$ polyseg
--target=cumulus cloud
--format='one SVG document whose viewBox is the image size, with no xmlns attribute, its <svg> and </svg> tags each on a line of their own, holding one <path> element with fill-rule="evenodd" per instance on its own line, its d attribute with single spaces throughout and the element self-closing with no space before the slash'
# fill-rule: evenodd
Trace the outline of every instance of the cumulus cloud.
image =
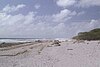
<svg viewBox="0 0 100 67">
<path fill-rule="evenodd" d="M 0 20 L 4 20 L 2 19 L 5 18 L 6 14 L 4 13 L 0 13 Z"/>
<path fill-rule="evenodd" d="M 56 0 L 57 5 L 61 7 L 65 7 L 64 8 L 75 4 L 77 2 L 74 0 Z"/>
<path fill-rule="evenodd" d="M 74 6 L 72 5 L 76 6 L 75 5 L 79 7 L 87 7 L 96 6 L 100 6 L 100 0 L 55 0 L 57 5 L 61 7 L 65 8 L 69 6 Z"/>
<path fill-rule="evenodd" d="M 21 8 L 26 7 L 24 6 L 26 5 L 22 4 L 16 6 L 12 6 L 8 4 L 8 5 L 3 8 L 2 12 L 10 13 L 11 12 L 17 11 Z"/>
<path fill-rule="evenodd" d="M 10 16 L 6 14 L 5 17 L 2 17 L 2 22 L 0 19 L 0 25 L 1 23 L 0 28 L 0 37 L 36 37 L 40 38 L 38 37 L 43 38 L 41 37 L 46 38 L 44 37 L 48 38 L 47 37 L 49 38 L 50 37 L 54 38 L 52 37 L 63 37 L 64 36 L 66 31 L 62 31 L 65 29 L 65 24 L 63 23 L 58 24 L 53 26 L 49 23 L 48 23 L 44 20 L 48 20 L 46 19 L 43 20 L 43 16 L 39 16 L 38 18 L 38 16 L 36 17 L 34 13 L 35 12 L 31 12 L 26 15 L 19 14 L 17 15 L 13 15 L 15 16 L 10 15 Z"/>
<path fill-rule="evenodd" d="M 82 7 L 86 7 L 95 6 L 100 6 L 100 0 L 81 0 L 78 2 L 78 6 Z"/>
<path fill-rule="evenodd" d="M 77 13 L 77 17 L 78 16 L 85 14 L 85 11 L 80 11 L 82 12 Z"/>
<path fill-rule="evenodd" d="M 63 9 L 65 10 L 61 10 L 60 13 L 56 14 L 53 15 L 54 21 L 57 22 L 65 22 L 67 20 L 72 18 L 72 16 L 76 15 L 76 12 L 75 11 L 71 11 L 67 9 Z"/>
<path fill-rule="evenodd" d="M 90 22 L 90 27 L 93 28 L 100 28 L 100 20 L 96 20 L 92 19 Z"/>
<path fill-rule="evenodd" d="M 56 37 L 60 38 L 63 37 L 61 38 L 71 37 L 78 33 L 79 32 L 86 31 L 90 30 L 94 28 L 100 27 L 100 20 L 92 20 L 89 22 L 68 22 L 66 21 L 72 17 L 72 16 L 77 15 L 77 12 L 68 10 L 69 9 L 64 9 L 59 12 L 59 13 L 51 15 L 43 16 L 39 16 L 35 14 L 37 13 L 33 12 L 29 12 L 29 13 L 25 15 L 21 14 L 13 15 L 5 13 L 7 12 L 0 13 L 0 37 L 26 37 L 41 38 L 58 38 Z"/>
<path fill-rule="evenodd" d="M 100 25 L 99 20 L 92 20 L 89 22 L 72 22 L 68 23 L 70 22 L 64 23 L 56 23 L 52 21 L 54 19 L 50 18 L 53 16 L 35 16 L 37 15 L 33 12 L 30 12 L 26 15 L 19 14 L 17 15 L 1 14 L 0 15 L 1 16 L 0 19 L 3 19 L 1 20 L 0 21 L 0 37 L 27 37 L 42 38 L 54 38 L 59 37 L 57 38 L 64 37 L 71 37 L 75 35 L 79 32 L 86 31 L 90 30 L 94 28 L 100 27 Z M 54 23 L 53 25 L 51 24 Z"/>
<path fill-rule="evenodd" d="M 40 7 L 40 5 L 38 4 L 36 4 L 34 5 L 35 9 L 39 9 Z"/>
</svg>

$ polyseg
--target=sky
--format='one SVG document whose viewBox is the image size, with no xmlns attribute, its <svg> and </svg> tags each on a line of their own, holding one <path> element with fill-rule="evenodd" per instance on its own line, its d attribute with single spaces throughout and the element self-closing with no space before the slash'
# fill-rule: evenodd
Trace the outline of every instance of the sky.
<svg viewBox="0 0 100 67">
<path fill-rule="evenodd" d="M 34 38 L 70 38 L 76 35 L 80 32 L 88 31 L 93 29 L 96 28 L 100 28 L 100 0 L 0 0 L 0 38 Z"/>
</svg>

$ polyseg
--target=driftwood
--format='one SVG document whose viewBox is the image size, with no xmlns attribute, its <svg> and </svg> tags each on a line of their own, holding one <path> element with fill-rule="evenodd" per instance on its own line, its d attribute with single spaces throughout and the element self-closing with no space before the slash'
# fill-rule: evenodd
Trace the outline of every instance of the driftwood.
<svg viewBox="0 0 100 67">
<path fill-rule="evenodd" d="M 11 54 L 0 55 L 1 56 L 15 56 L 26 53 L 27 52 L 28 52 L 26 49 L 25 51 L 16 53 L 17 54 L 13 54 L 9 55 Z"/>
</svg>

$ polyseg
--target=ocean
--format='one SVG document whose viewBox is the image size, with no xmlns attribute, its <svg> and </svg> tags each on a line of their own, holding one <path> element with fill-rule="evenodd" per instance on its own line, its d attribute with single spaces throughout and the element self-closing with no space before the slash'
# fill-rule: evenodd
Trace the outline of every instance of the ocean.
<svg viewBox="0 0 100 67">
<path fill-rule="evenodd" d="M 4 42 L 8 43 L 21 42 L 29 42 L 37 40 L 40 40 L 40 38 L 0 38 L 0 43 Z"/>
<path fill-rule="evenodd" d="M 0 38 L 0 43 L 4 42 L 8 43 L 21 42 L 32 42 L 38 40 L 57 40 L 62 41 L 69 40 L 71 39 L 63 38 L 54 38 L 56 39 L 48 38 Z"/>
</svg>

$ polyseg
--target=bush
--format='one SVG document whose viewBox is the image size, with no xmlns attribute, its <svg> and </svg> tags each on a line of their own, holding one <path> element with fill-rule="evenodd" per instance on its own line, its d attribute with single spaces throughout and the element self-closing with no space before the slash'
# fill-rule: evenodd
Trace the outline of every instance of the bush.
<svg viewBox="0 0 100 67">
<path fill-rule="evenodd" d="M 78 35 L 74 37 L 73 38 L 73 39 L 84 40 L 100 40 L 100 28 L 96 28 L 98 29 L 94 29 L 88 32 L 82 32 L 78 33 Z"/>
</svg>

